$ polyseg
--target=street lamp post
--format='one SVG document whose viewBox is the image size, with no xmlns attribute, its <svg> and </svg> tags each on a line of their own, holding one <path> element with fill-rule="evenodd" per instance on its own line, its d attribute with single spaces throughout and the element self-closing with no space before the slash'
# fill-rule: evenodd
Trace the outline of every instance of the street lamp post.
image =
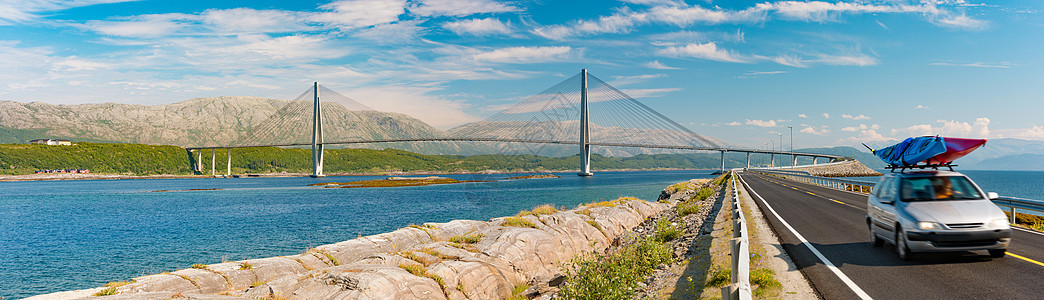
<svg viewBox="0 0 1044 300">
<path fill-rule="evenodd" d="M 796 155 L 794 155 L 793 135 L 793 127 L 791 126 L 787 126 L 790 130 L 790 136 L 791 144 L 790 151 L 792 155 L 793 161 L 793 165 L 791 165 L 796 167 Z"/>
</svg>

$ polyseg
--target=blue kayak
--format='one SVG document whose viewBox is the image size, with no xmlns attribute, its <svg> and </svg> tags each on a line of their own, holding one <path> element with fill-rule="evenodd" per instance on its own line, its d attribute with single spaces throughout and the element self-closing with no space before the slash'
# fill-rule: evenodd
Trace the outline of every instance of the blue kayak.
<svg viewBox="0 0 1044 300">
<path fill-rule="evenodd" d="M 911 166 L 946 152 L 947 148 L 944 138 L 936 136 L 923 136 L 919 137 L 908 138 L 897 144 L 885 148 L 874 150 L 873 153 L 890 165 L 897 166 Z"/>
</svg>

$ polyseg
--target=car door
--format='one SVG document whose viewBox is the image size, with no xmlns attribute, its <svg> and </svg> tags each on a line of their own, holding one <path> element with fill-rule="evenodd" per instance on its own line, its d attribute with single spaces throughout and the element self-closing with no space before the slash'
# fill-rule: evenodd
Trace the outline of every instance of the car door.
<svg viewBox="0 0 1044 300">
<path fill-rule="evenodd" d="M 876 196 L 871 200 L 876 202 L 869 205 L 874 229 L 879 235 L 891 241 L 894 237 L 896 214 L 895 202 L 897 198 L 897 186 L 898 178 L 892 177 L 883 182 Z"/>
</svg>

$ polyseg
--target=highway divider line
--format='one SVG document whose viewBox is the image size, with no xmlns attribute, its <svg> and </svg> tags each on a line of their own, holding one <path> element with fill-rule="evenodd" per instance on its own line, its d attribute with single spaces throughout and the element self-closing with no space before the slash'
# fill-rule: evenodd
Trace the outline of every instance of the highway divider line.
<svg viewBox="0 0 1044 300">
<path fill-rule="evenodd" d="M 828 259 L 816 248 L 810 243 L 788 223 L 751 187 L 745 181 L 741 176 L 739 179 L 748 190 L 759 199 L 766 208 L 792 233 L 800 240 L 802 244 L 806 246 L 821 262 L 843 282 L 861 299 L 873 299 Z"/>
</svg>

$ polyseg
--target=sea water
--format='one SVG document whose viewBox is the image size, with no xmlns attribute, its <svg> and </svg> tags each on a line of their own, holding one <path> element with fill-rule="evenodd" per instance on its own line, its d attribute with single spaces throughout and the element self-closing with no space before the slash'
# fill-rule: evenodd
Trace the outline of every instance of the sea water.
<svg viewBox="0 0 1044 300">
<path fill-rule="evenodd" d="M 233 178 L 0 182 L 0 299 L 16 299 L 39 294 L 96 287 L 112 281 L 124 281 L 139 276 L 187 268 L 196 263 L 209 264 L 225 261 L 298 254 L 312 247 L 395 230 L 408 225 L 464 219 L 484 220 L 509 215 L 543 204 L 572 208 L 581 203 L 609 200 L 628 195 L 654 202 L 662 189 L 671 184 L 694 178 L 711 178 L 710 171 L 645 171 L 641 172 L 600 172 L 591 177 L 579 177 L 572 173 L 561 173 L 561 178 L 505 180 L 518 174 L 474 175 L 447 175 L 458 180 L 474 180 L 483 182 L 413 187 L 337 189 L 307 186 L 312 183 L 380 179 L 385 177 L 365 176 L 310 178 Z"/>
</svg>

